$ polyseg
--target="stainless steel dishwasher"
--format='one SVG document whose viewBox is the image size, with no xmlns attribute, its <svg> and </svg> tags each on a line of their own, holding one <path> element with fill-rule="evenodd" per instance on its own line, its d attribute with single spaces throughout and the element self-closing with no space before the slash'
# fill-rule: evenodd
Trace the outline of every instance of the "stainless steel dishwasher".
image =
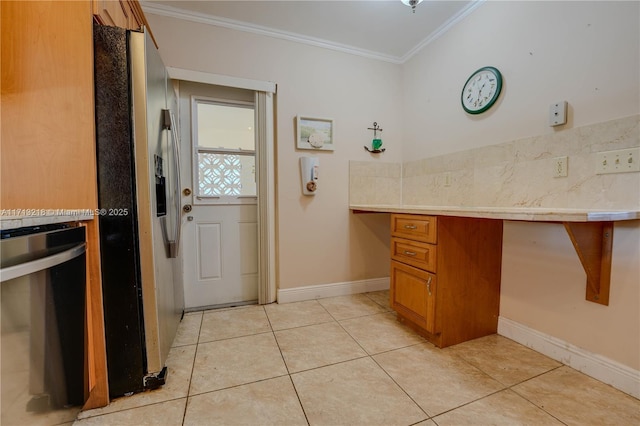
<svg viewBox="0 0 640 426">
<path fill-rule="evenodd" d="M 33 424 L 36 415 L 40 420 L 53 413 L 58 417 L 67 408 L 84 404 L 85 398 L 85 330 L 86 240 L 84 227 L 64 224 L 56 224 L 0 231 L 0 272 L 1 390 L 1 424 Z"/>
</svg>

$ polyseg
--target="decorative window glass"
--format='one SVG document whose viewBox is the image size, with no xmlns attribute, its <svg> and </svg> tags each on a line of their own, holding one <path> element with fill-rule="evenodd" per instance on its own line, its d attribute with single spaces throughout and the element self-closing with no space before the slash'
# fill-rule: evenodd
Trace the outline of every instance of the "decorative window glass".
<svg viewBox="0 0 640 426">
<path fill-rule="evenodd" d="M 230 198 L 256 197 L 256 189 L 254 114 L 253 105 L 232 104 L 201 100 L 196 100 L 196 125 L 197 133 L 194 139 L 197 155 L 197 196 L 201 199 L 211 198 L 220 199 L 226 202 L 230 202 Z"/>
<path fill-rule="evenodd" d="M 209 197 L 232 196 L 256 196 L 255 168 L 255 155 L 219 154 L 207 152 L 198 152 L 199 196 Z"/>
</svg>

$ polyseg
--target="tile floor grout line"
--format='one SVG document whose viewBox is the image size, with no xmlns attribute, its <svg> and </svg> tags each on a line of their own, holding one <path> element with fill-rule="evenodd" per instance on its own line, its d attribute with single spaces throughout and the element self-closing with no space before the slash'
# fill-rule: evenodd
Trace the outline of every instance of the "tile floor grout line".
<svg viewBox="0 0 640 426">
<path fill-rule="evenodd" d="M 277 329 L 273 329 L 274 332 L 278 332 L 285 331 L 293 330 L 310 326 L 325 324 L 331 323 L 333 322 L 337 322 L 332 316 L 331 320 L 318 322 L 313 323 L 309 324 L 298 325 L 286 328 Z"/>
<path fill-rule="evenodd" d="M 248 334 L 244 334 L 235 336 L 221 338 L 213 340 L 208 340 L 197 343 L 199 344 L 207 344 L 226 341 L 236 339 L 249 337 L 256 336 L 263 334 L 273 333 L 273 331 L 262 331 L 253 333 Z"/>
<path fill-rule="evenodd" d="M 423 419 L 416 423 L 419 423 L 433 418 L 425 409 L 423 409 L 415 400 L 390 374 L 384 367 L 377 362 L 373 356 L 370 356 L 371 359 L 398 387 L 427 417 L 426 419 Z"/>
<path fill-rule="evenodd" d="M 186 408 L 186 401 L 188 398 L 186 395 L 181 397 L 171 398 L 170 399 L 153 402 L 120 409 L 119 410 L 102 413 L 86 417 L 80 419 L 76 417 L 72 422 L 80 422 L 81 425 L 83 421 L 91 419 L 95 419 L 111 415 L 118 413 L 130 411 L 135 410 L 140 408 L 151 407 L 155 405 L 161 405 L 169 402 L 178 401 L 184 399 L 185 401 L 185 410 Z M 60 425 L 65 425 L 70 422 L 62 422 L 51 425 L 51 426 Z M 183 424 L 184 422 L 184 416 L 183 418 Z"/>
<path fill-rule="evenodd" d="M 259 379 L 247 382 L 232 385 L 217 389 L 210 390 L 196 393 L 189 395 L 189 398 L 208 394 L 217 392 L 224 391 L 245 386 L 270 380 L 290 376 L 289 374 L 280 374 L 275 376 Z"/>
<path fill-rule="evenodd" d="M 514 387 L 527 382 L 545 375 L 566 366 L 566 365 L 562 364 L 555 367 L 545 372 L 538 374 L 527 379 L 512 385 L 508 389 L 520 397 L 546 413 L 550 416 L 562 423 L 562 424 L 567 425 L 567 423 L 545 409 L 544 407 L 537 404 L 529 399 L 512 387 Z"/>
<path fill-rule="evenodd" d="M 184 425 L 186 418 L 187 410 L 188 408 L 192 382 L 193 378 L 193 375 L 195 371 L 195 364 L 198 353 L 199 346 L 200 342 L 200 335 L 202 331 L 202 327 L 204 322 L 204 311 L 202 311 L 200 317 L 200 323 L 198 329 L 198 334 L 195 347 L 194 355 L 191 368 L 191 372 L 189 376 L 189 382 L 187 387 L 187 391 L 185 405 L 182 418 L 182 425 Z"/>
<path fill-rule="evenodd" d="M 274 330 L 270 319 L 265 308 L 265 314 L 271 330 L 271 335 L 272 335 L 280 354 L 281 358 L 286 370 L 287 374 L 288 375 L 292 374 L 291 373 L 288 366 L 281 347 Z"/>
<path fill-rule="evenodd" d="M 308 426 L 309 424 L 310 426 L 310 422 L 306 411 L 301 399 L 297 388 L 296 387 L 292 377 L 290 373 L 288 376 L 295 393 L 301 408 L 304 416 Z"/>
</svg>

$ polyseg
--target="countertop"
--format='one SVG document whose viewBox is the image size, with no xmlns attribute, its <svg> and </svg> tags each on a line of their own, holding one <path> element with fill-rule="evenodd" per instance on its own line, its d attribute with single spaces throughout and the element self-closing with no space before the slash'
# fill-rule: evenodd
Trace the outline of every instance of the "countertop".
<svg viewBox="0 0 640 426">
<path fill-rule="evenodd" d="M 96 214 L 100 214 L 99 211 L 95 211 L 88 209 L 73 210 L 59 209 L 2 209 L 0 212 L 0 230 L 14 229 L 23 227 L 44 225 L 49 224 L 73 222 L 93 220 Z"/>
<path fill-rule="evenodd" d="M 640 210 L 611 210 L 577 209 L 518 207 L 473 207 L 451 206 L 423 206 L 401 205 L 350 205 L 349 209 L 355 212 L 369 212 L 418 214 L 465 217 L 510 220 L 550 222 L 590 222 L 613 221 L 636 220 L 640 219 Z"/>
</svg>

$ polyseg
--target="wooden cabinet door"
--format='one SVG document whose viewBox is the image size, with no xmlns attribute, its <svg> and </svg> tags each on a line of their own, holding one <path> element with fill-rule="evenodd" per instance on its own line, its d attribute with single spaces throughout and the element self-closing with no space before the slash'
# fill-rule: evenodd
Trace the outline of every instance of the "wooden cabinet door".
<svg viewBox="0 0 640 426">
<path fill-rule="evenodd" d="M 97 207 L 95 151 L 93 61 L 91 3 L 87 1 L 55 2 L 34 1 L 1 1 L 2 38 L 1 45 L 2 147 L 0 185 L 2 209 L 93 209 Z"/>
<path fill-rule="evenodd" d="M 425 271 L 391 260 L 391 305 L 397 312 L 406 317 L 420 326 L 430 333 L 434 334 L 438 332 L 436 325 L 436 294 L 437 288 L 435 275 Z"/>
</svg>

